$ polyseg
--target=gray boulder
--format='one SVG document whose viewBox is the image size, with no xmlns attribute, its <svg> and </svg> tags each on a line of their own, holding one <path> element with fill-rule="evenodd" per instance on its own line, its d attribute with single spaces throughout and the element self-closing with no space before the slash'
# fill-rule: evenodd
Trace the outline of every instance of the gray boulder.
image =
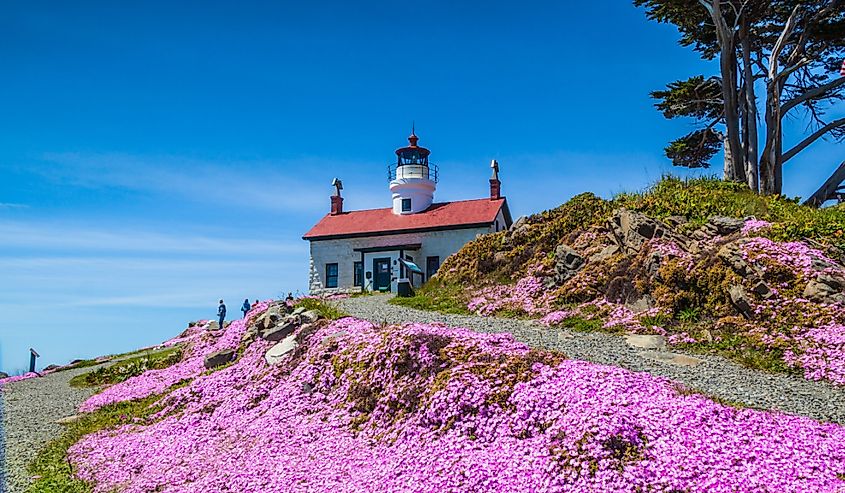
<svg viewBox="0 0 845 493">
<path fill-rule="evenodd" d="M 619 252 L 619 245 L 613 244 L 605 247 L 599 252 L 591 256 L 588 260 L 590 262 L 599 262 L 607 259 L 611 257 Z"/>
<path fill-rule="evenodd" d="M 774 294 L 770 287 L 766 283 L 761 280 L 754 284 L 752 291 L 756 294 L 760 296 L 765 299 L 771 298 Z"/>
<path fill-rule="evenodd" d="M 845 278 L 834 276 L 826 273 L 822 273 L 809 281 L 803 293 L 804 297 L 812 301 L 829 304 L 834 303 L 845 303 Z"/>
<path fill-rule="evenodd" d="M 265 360 L 269 365 L 273 365 L 277 364 L 287 355 L 298 347 L 295 336 L 291 334 L 269 349 L 265 354 Z"/>
<path fill-rule="evenodd" d="M 555 249 L 555 282 L 559 285 L 561 285 L 571 278 L 584 266 L 585 262 L 584 258 L 568 245 L 562 244 Z"/>
<path fill-rule="evenodd" d="M 528 217 L 526 216 L 521 216 L 511 225 L 510 230 L 513 231 L 521 230 L 526 227 L 527 227 L 528 221 Z"/>
<path fill-rule="evenodd" d="M 272 341 L 279 341 L 283 339 L 294 332 L 298 325 L 297 321 L 295 317 L 287 317 L 278 324 L 269 328 L 262 330 L 259 329 L 258 334 L 259 337 L 265 340 Z"/>
<path fill-rule="evenodd" d="M 740 219 L 723 216 L 714 216 L 709 218 L 708 223 L 712 225 L 720 235 L 727 235 L 741 230 L 745 223 L 745 219 Z"/>
<path fill-rule="evenodd" d="M 316 322 L 322 317 L 317 311 L 311 310 L 303 313 L 300 316 L 301 323 L 306 324 L 310 324 Z"/>
<path fill-rule="evenodd" d="M 205 356 L 204 365 L 206 369 L 212 369 L 226 364 L 234 360 L 236 356 L 236 351 L 232 349 L 226 349 L 224 350 L 218 351 Z"/>
<path fill-rule="evenodd" d="M 0 379 L 8 378 L 9 376 L 8 374 L 4 372 L 0 372 Z"/>
<path fill-rule="evenodd" d="M 666 347 L 666 341 L 665 337 L 658 335 L 650 335 L 630 334 L 625 337 L 625 342 L 632 347 L 646 349 L 661 349 Z"/>
<path fill-rule="evenodd" d="M 241 344 L 247 346 L 253 343 L 258 337 L 258 331 L 257 326 L 253 324 L 248 327 L 241 339 Z"/>
<path fill-rule="evenodd" d="M 731 302 L 740 314 L 747 318 L 751 318 L 753 315 L 753 308 L 749 298 L 743 287 L 740 285 L 734 285 L 729 288 L 728 292 Z"/>
<path fill-rule="evenodd" d="M 293 310 L 292 315 L 300 315 L 306 311 L 307 311 L 305 307 L 301 306 Z"/>
<path fill-rule="evenodd" d="M 757 277 L 758 274 L 754 268 L 742 258 L 740 247 L 743 242 L 733 242 L 724 244 L 717 252 L 717 257 L 727 264 L 734 272 L 743 277 Z"/>
</svg>

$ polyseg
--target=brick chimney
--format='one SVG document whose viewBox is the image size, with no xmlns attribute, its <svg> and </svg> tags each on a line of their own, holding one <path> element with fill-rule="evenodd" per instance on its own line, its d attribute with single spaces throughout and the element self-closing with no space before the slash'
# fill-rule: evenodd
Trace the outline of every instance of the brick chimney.
<svg viewBox="0 0 845 493">
<path fill-rule="evenodd" d="M 333 195 L 331 198 L 331 215 L 338 215 L 343 213 L 343 198 L 337 195 Z"/>
<path fill-rule="evenodd" d="M 497 160 L 491 160 L 491 167 L 493 171 L 492 176 L 490 180 L 490 200 L 497 200 L 501 198 L 501 183 L 498 176 L 499 166 Z"/>
<path fill-rule="evenodd" d="M 330 216 L 338 215 L 343 213 L 343 199 L 341 195 L 341 190 L 343 189 L 341 180 L 334 178 L 332 184 L 335 188 L 335 193 L 331 197 L 331 207 Z"/>
</svg>

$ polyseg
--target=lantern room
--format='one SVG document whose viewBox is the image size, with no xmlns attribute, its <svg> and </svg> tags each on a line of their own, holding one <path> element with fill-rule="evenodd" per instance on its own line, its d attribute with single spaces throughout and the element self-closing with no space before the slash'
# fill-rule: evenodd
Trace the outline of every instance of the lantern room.
<svg viewBox="0 0 845 493">
<path fill-rule="evenodd" d="M 427 210 L 432 204 L 438 178 L 438 168 L 429 162 L 430 150 L 418 145 L 419 138 L 412 128 L 412 134 L 408 137 L 409 145 L 396 150 L 397 161 L 388 167 L 388 172 L 393 202 L 393 213 L 399 215 L 413 214 Z"/>
</svg>

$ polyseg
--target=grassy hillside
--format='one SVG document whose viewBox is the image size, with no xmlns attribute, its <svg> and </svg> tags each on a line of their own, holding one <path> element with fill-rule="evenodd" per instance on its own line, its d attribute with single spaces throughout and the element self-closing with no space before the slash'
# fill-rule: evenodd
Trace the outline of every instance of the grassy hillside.
<svg viewBox="0 0 845 493">
<path fill-rule="evenodd" d="M 682 179 L 667 177 L 641 193 L 623 193 L 608 201 L 589 193 L 579 195 L 557 208 L 530 216 L 509 230 L 479 238 L 448 259 L 439 272 L 413 299 L 395 299 L 395 303 L 443 311 L 543 318 L 546 323 L 577 328 L 663 334 L 672 344 L 697 351 L 717 352 L 753 367 L 782 371 L 804 371 L 807 376 L 845 382 L 845 369 L 830 370 L 836 355 L 845 354 L 845 349 L 828 341 L 845 328 L 839 325 L 845 314 L 840 295 L 845 287 L 845 210 L 840 206 L 822 209 L 807 208 L 788 198 L 759 196 L 742 185 L 713 179 Z M 626 228 L 632 220 L 641 224 L 646 237 Z M 641 242 L 626 246 L 628 235 Z M 578 265 L 566 267 L 565 255 Z"/>
</svg>

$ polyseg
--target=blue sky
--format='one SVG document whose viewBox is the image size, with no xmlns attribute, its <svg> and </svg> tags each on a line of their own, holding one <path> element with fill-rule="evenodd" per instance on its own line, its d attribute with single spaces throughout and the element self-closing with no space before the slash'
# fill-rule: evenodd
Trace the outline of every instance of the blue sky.
<svg viewBox="0 0 845 493">
<path fill-rule="evenodd" d="M 667 82 L 714 69 L 677 43 L 676 30 L 649 22 L 628 1 L 589 2 L 486 3 L 268 2 L 5 2 L 0 13 L 0 369 L 12 372 L 26 367 L 29 346 L 43 354 L 39 366 L 151 345 L 177 334 L 189 320 L 213 317 L 217 298 L 226 298 L 232 314 L 244 298 L 265 298 L 306 288 L 307 246 L 300 236 L 328 210 L 331 178 L 343 178 L 347 209 L 389 207 L 386 170 L 394 149 L 404 144 L 412 121 L 442 173 L 437 200 L 485 197 L 491 157 L 500 160 L 504 190 L 516 216 L 559 205 L 572 195 L 587 190 L 604 195 L 641 188 L 673 169 L 661 152 L 667 141 L 691 128 L 689 122 L 663 120 L 647 95 Z M 786 194 L 807 195 L 841 161 L 841 145 L 818 143 L 786 169 Z M 794 133 L 807 124 L 799 119 L 789 124 Z"/>
</svg>

